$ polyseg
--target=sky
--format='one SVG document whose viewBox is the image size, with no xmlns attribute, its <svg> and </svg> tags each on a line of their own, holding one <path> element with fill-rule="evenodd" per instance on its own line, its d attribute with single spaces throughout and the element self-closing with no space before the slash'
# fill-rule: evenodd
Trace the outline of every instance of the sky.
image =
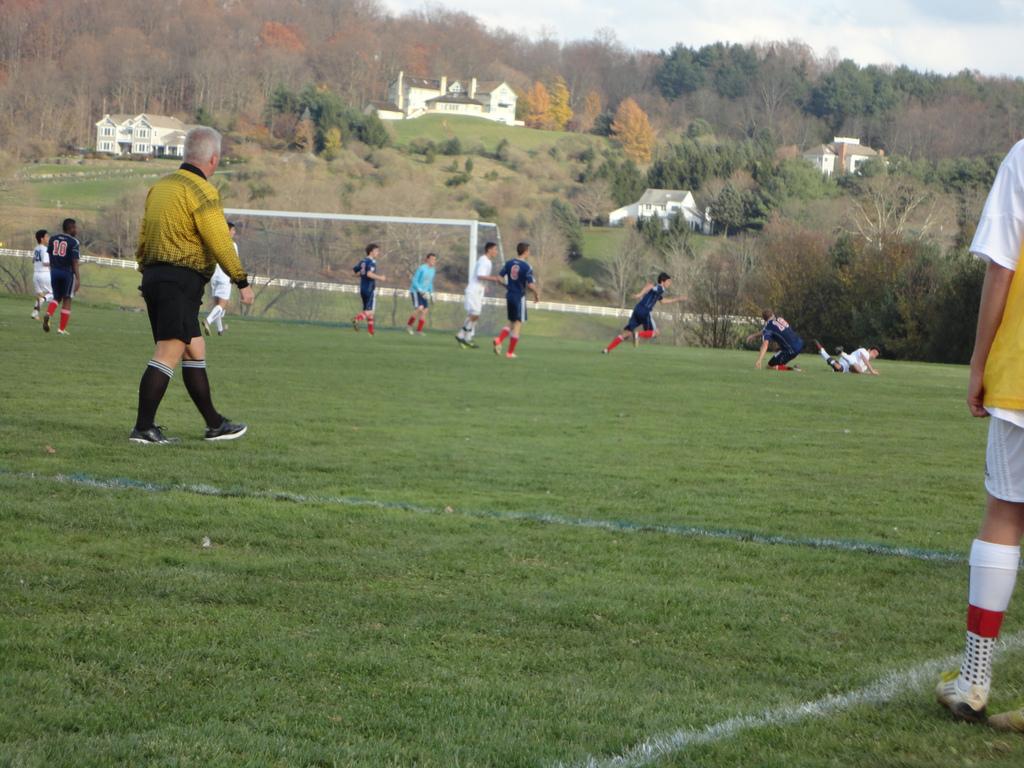
<svg viewBox="0 0 1024 768">
<path fill-rule="evenodd" d="M 861 64 L 905 64 L 914 69 L 948 73 L 969 69 L 989 75 L 1024 76 L 1021 36 L 1024 31 L 1024 0 L 855 0 L 689 0 L 656 4 L 601 0 L 446 0 L 432 4 L 470 13 L 486 24 L 537 37 L 545 33 L 563 41 L 591 38 L 598 29 L 609 28 L 629 48 L 648 50 L 668 49 L 678 41 L 695 48 L 716 41 L 741 43 L 798 39 L 810 45 L 820 57 L 835 48 L 840 58 L 850 58 Z M 382 0 L 385 6 L 396 12 L 422 9 L 424 0 Z"/>
</svg>

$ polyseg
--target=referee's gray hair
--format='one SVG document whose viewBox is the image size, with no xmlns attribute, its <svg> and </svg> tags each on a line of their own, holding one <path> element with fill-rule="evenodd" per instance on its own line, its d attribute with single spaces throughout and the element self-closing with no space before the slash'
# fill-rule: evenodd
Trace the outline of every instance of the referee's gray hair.
<svg viewBox="0 0 1024 768">
<path fill-rule="evenodd" d="M 191 163 L 207 163 L 215 155 L 220 155 L 222 137 L 220 133 L 212 127 L 204 126 L 196 126 L 188 131 L 186 135 L 183 161 Z"/>
</svg>

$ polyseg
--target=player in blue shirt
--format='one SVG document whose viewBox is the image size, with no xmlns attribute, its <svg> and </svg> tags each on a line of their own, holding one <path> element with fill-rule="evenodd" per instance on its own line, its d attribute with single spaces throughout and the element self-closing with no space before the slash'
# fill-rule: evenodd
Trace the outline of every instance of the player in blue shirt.
<svg viewBox="0 0 1024 768">
<path fill-rule="evenodd" d="M 407 330 L 410 335 L 417 333 L 422 335 L 426 317 L 429 310 L 428 294 L 433 295 L 433 282 L 436 271 L 437 256 L 433 253 L 428 253 L 424 260 L 424 263 L 419 266 L 413 276 L 410 286 L 410 295 L 412 303 L 412 312 L 407 323 Z M 418 322 L 415 332 L 412 325 Z"/>
<path fill-rule="evenodd" d="M 507 261 L 498 274 L 505 279 L 507 291 L 507 315 L 509 323 L 501 331 L 498 337 L 493 340 L 494 353 L 500 356 L 505 339 L 511 337 L 507 358 L 512 359 L 516 358 L 515 350 L 517 346 L 522 325 L 527 320 L 526 297 L 527 290 L 533 294 L 535 302 L 540 302 L 540 296 L 536 285 L 532 268 L 528 262 L 530 245 L 522 241 L 516 246 L 517 257 Z"/>
<path fill-rule="evenodd" d="M 799 367 L 786 365 L 801 353 L 804 347 L 804 342 L 790 326 L 784 318 L 776 316 L 772 310 L 766 309 L 762 313 L 765 324 L 761 330 L 747 337 L 749 342 L 760 335 L 762 340 L 758 358 L 755 364 L 755 368 L 760 369 L 765 355 L 771 342 L 775 342 L 780 350 L 769 360 L 768 365 L 770 369 L 783 371 L 792 370 L 800 370 Z"/>
<path fill-rule="evenodd" d="M 648 282 L 640 292 L 634 295 L 634 299 L 639 299 L 633 310 L 628 322 L 623 331 L 603 349 L 603 354 L 608 354 L 627 338 L 631 336 L 635 347 L 638 343 L 638 338 L 653 338 L 658 336 L 659 332 L 653 317 L 653 310 L 659 301 L 666 305 L 683 301 L 687 298 L 683 296 L 669 298 L 665 298 L 665 292 L 671 285 L 672 279 L 666 272 L 661 272 L 658 276 L 656 284 Z M 642 331 L 637 331 L 642 326 Z"/>
<path fill-rule="evenodd" d="M 377 259 L 380 255 L 380 246 L 374 243 L 366 245 L 365 252 L 366 256 L 353 267 L 353 272 L 360 276 L 360 294 L 363 310 L 352 319 L 352 326 L 355 331 L 359 331 L 359 322 L 365 319 L 367 323 L 367 330 L 370 335 L 374 335 L 375 331 L 374 322 L 375 298 L 375 291 L 377 282 L 385 282 L 386 278 L 376 272 L 377 268 Z"/>
<path fill-rule="evenodd" d="M 43 330 L 49 333 L 51 320 L 60 302 L 61 309 L 58 335 L 68 335 L 67 326 L 70 318 L 72 298 L 80 286 L 79 260 L 80 256 L 80 244 L 77 238 L 77 224 L 74 219 L 68 218 L 62 222 L 62 233 L 54 236 L 49 240 L 47 251 L 49 256 L 51 281 L 53 297 L 43 318 Z"/>
</svg>

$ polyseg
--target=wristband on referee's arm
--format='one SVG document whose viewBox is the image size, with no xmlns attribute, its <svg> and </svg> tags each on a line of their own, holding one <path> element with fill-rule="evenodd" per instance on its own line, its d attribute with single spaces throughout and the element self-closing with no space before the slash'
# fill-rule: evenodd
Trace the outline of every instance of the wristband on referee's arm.
<svg viewBox="0 0 1024 768">
<path fill-rule="evenodd" d="M 251 286 L 246 276 L 236 282 L 237 287 L 241 290 Z"/>
</svg>

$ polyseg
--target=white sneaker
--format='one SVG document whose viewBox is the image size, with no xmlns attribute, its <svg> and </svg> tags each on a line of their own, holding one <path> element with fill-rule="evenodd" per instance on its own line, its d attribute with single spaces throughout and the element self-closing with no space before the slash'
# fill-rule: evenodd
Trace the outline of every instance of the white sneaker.
<svg viewBox="0 0 1024 768">
<path fill-rule="evenodd" d="M 34 309 L 31 314 L 31 318 L 35 320 L 39 319 L 39 311 Z"/>
<path fill-rule="evenodd" d="M 936 689 L 936 698 L 938 702 L 950 710 L 954 718 L 970 722 L 983 722 L 986 718 L 986 708 L 988 696 L 988 691 L 981 686 L 971 685 L 968 691 L 963 692 L 958 684 L 959 670 L 953 670 L 942 675 Z"/>
<path fill-rule="evenodd" d="M 65 330 L 62 330 L 58 329 L 57 334 L 60 336 L 68 336 L 70 335 L 69 331 Z"/>
</svg>

